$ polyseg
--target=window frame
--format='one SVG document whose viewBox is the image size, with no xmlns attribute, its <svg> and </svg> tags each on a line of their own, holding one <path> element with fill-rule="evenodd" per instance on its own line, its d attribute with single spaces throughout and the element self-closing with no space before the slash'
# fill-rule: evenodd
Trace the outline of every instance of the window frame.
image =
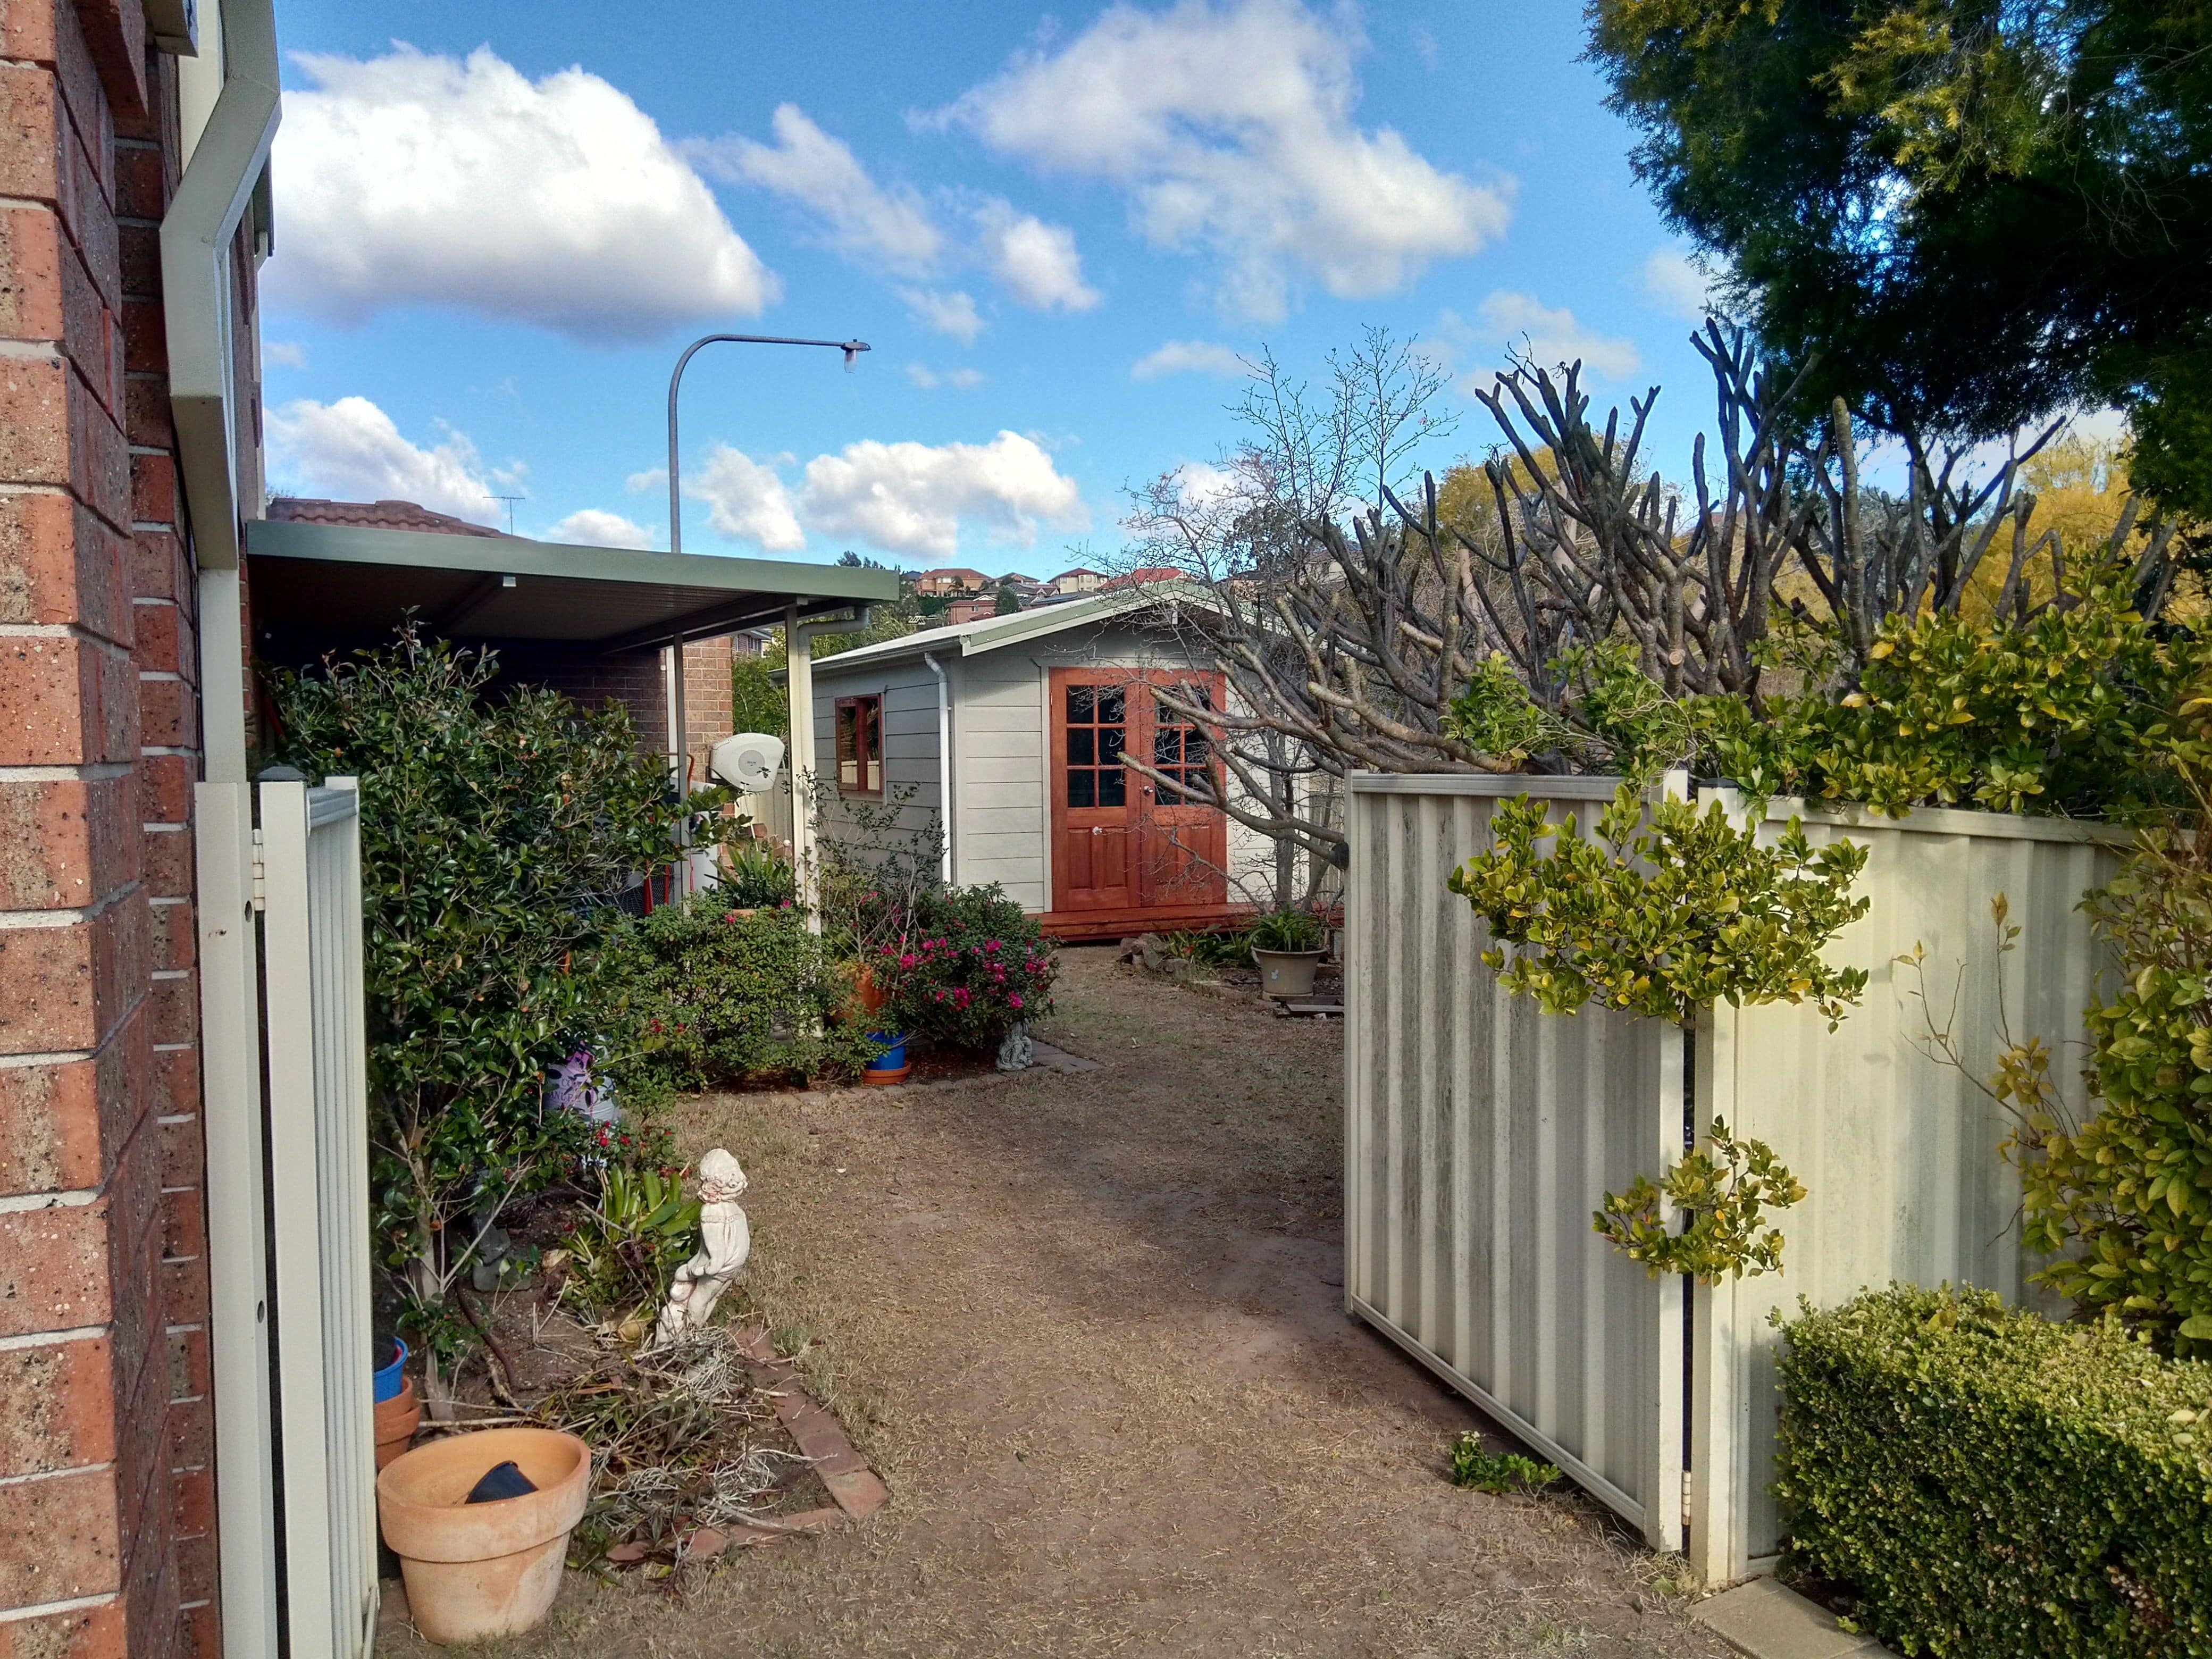
<svg viewBox="0 0 2212 1659">
<path fill-rule="evenodd" d="M 887 768 L 884 750 L 882 721 L 884 697 L 880 692 L 840 696 L 834 702 L 832 738 L 834 771 L 839 796 L 879 800 L 886 798 Z M 848 786 L 845 780 L 842 738 L 849 716 L 854 734 L 854 783 Z M 872 757 L 876 769 L 876 787 L 867 788 L 868 764 Z M 872 739 L 872 757 L 868 740 Z"/>
</svg>

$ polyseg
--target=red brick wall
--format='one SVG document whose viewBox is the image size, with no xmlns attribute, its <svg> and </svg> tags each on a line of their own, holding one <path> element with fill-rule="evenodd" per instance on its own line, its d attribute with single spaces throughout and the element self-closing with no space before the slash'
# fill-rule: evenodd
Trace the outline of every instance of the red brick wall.
<svg viewBox="0 0 2212 1659">
<path fill-rule="evenodd" d="M 708 757 L 713 744 L 733 733 L 732 645 L 729 636 L 688 642 L 684 650 L 687 750 L 692 758 L 694 784 L 711 782 L 707 769 Z"/>
<path fill-rule="evenodd" d="M 190 552 L 179 533 L 159 293 L 158 224 L 178 175 L 173 66 L 147 54 L 138 0 L 0 0 L 0 1656 L 215 1654 L 215 1563 L 189 804 L 199 751 Z"/>
</svg>

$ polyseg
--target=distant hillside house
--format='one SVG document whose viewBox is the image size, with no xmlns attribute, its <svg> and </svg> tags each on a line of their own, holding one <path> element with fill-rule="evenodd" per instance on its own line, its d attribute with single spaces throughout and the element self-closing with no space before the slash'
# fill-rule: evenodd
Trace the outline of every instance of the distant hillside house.
<svg viewBox="0 0 2212 1659">
<path fill-rule="evenodd" d="M 949 623 L 956 625 L 977 620 L 995 615 L 997 609 L 996 592 L 993 591 L 978 595 L 965 596 L 953 600 L 947 609 L 946 615 Z"/>
<path fill-rule="evenodd" d="M 981 571 L 966 568 L 940 568 L 921 572 L 915 580 L 915 592 L 927 597 L 939 597 L 956 592 L 977 592 L 990 586 L 989 579 Z"/>
<path fill-rule="evenodd" d="M 1171 568 L 1148 566 L 1100 583 L 1098 592 L 1116 592 L 1184 580 L 1183 573 Z"/>
<path fill-rule="evenodd" d="M 1106 578 L 1102 573 L 1085 568 L 1076 568 L 1061 573 L 1050 580 L 1048 586 L 1060 594 L 1065 595 L 1085 593 L 1097 591 L 1104 584 Z"/>
</svg>

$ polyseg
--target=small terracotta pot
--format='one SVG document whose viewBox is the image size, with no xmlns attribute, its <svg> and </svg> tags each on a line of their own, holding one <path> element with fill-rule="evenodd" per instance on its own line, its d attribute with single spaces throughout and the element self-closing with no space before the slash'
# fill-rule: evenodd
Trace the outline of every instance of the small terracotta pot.
<svg viewBox="0 0 2212 1659">
<path fill-rule="evenodd" d="M 864 1070 L 860 1079 L 864 1085 L 877 1086 L 887 1086 L 902 1084 L 908 1079 L 911 1069 L 910 1065 L 890 1071 Z"/>
<path fill-rule="evenodd" d="M 576 1437 L 552 1430 L 516 1427 L 484 1430 L 441 1438 L 397 1458 L 377 1479 L 382 1535 L 401 1560 L 410 1612 L 422 1634 L 440 1645 L 475 1641 L 532 1630 L 548 1615 L 560 1587 L 568 1536 L 582 1516 L 589 1491 L 590 1449 Z M 520 1497 L 470 1505 L 468 1492 L 489 1468 L 512 1460 L 538 1489 Z"/>
<path fill-rule="evenodd" d="M 406 1451 L 420 1423 L 422 1411 L 410 1377 L 403 1377 L 400 1394 L 389 1400 L 377 1403 L 374 1407 L 374 1431 L 376 1467 L 380 1471 Z"/>
</svg>

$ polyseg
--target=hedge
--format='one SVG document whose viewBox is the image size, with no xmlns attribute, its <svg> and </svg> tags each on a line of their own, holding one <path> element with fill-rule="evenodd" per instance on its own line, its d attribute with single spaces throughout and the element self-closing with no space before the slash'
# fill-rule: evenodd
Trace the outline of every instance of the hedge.
<svg viewBox="0 0 2212 1659">
<path fill-rule="evenodd" d="M 2147 1659 L 2212 1655 L 2212 1364 L 2166 1360 L 2112 1322 L 2063 1325 L 2008 1308 L 1990 1293 L 1896 1286 L 1790 1322 L 1779 1370 L 1784 1401 L 1778 1492 L 1795 1565 L 1856 1589 L 1857 1625 L 1908 1654 Z"/>
</svg>

